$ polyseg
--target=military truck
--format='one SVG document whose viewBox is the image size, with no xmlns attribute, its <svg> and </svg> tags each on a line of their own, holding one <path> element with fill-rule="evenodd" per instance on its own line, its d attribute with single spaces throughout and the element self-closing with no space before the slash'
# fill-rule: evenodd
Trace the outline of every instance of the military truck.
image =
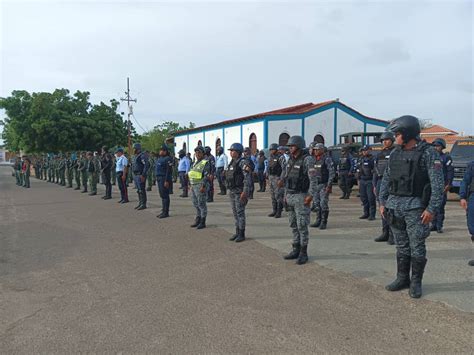
<svg viewBox="0 0 474 355">
<path fill-rule="evenodd" d="M 459 194 L 459 190 L 461 182 L 466 171 L 467 165 L 470 161 L 474 160 L 474 138 L 469 138 L 456 141 L 453 146 L 450 153 L 453 161 L 454 177 L 452 187 L 449 192 L 454 192 Z"/>
</svg>

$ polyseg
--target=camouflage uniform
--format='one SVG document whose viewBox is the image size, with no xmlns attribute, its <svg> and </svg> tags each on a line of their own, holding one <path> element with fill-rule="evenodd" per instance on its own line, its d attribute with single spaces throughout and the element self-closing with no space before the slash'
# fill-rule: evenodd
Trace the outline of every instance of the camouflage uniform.
<svg viewBox="0 0 474 355">
<path fill-rule="evenodd" d="M 81 186 L 81 180 L 80 178 L 81 172 L 78 170 L 80 162 L 80 157 L 75 157 L 77 158 L 73 160 L 73 165 L 74 179 L 76 183 L 76 187 L 75 190 L 80 190 Z"/>
<path fill-rule="evenodd" d="M 284 193 L 284 188 L 277 186 L 285 169 L 286 163 L 285 156 L 278 154 L 274 155 L 270 155 L 268 169 L 268 176 L 270 188 L 270 192 L 272 203 L 273 212 L 267 216 L 272 217 L 280 218 L 283 209 Z"/>
<path fill-rule="evenodd" d="M 150 168 L 147 175 L 147 185 L 148 185 L 146 189 L 148 191 L 152 191 L 152 186 L 153 186 L 156 179 L 155 167 L 156 163 L 156 159 L 153 154 L 149 157 L 149 160 Z"/>
<path fill-rule="evenodd" d="M 97 186 L 99 178 L 100 168 L 100 163 L 96 156 L 95 158 L 94 156 L 89 158 L 88 165 L 88 169 L 89 187 L 90 191 L 89 195 L 95 195 L 97 192 Z"/>
<path fill-rule="evenodd" d="M 211 172 L 211 168 L 209 163 L 205 158 L 200 161 L 196 161 L 188 174 L 192 193 L 192 200 L 193 204 L 196 209 L 196 219 L 202 219 L 207 217 L 207 190 L 209 184 L 209 180 L 208 177 Z M 202 172 L 202 178 L 193 178 L 193 172 Z M 206 189 L 205 193 L 200 191 L 201 187 L 203 187 Z"/>
<path fill-rule="evenodd" d="M 313 208 L 317 214 L 317 219 L 315 224 L 311 225 L 313 227 L 319 227 L 325 229 L 329 212 L 329 190 L 332 186 L 332 182 L 335 176 L 334 162 L 333 161 L 329 154 L 325 153 L 321 157 L 309 156 L 305 162 L 307 165 L 308 173 L 310 181 L 310 192 L 313 197 Z"/>
<path fill-rule="evenodd" d="M 78 163 L 78 172 L 80 173 L 83 190 L 81 191 L 84 193 L 88 191 L 88 160 L 86 159 L 84 154 L 81 154 L 81 157 Z"/>
<path fill-rule="evenodd" d="M 249 188 L 252 181 L 250 175 L 252 171 L 248 163 L 247 159 L 241 157 L 236 160 L 232 159 L 228 165 L 225 174 L 226 179 L 225 179 L 227 188 L 231 194 L 229 195 L 236 229 L 236 236 L 231 240 L 241 241 L 245 239 L 246 218 L 245 214 L 245 210 L 248 200 L 249 192 Z M 245 200 L 241 199 L 242 191 L 246 196 Z"/>
<path fill-rule="evenodd" d="M 73 164 L 74 164 L 70 156 L 69 155 L 66 159 L 66 170 L 67 182 L 67 186 L 68 188 L 72 188 L 73 186 Z"/>
<path fill-rule="evenodd" d="M 309 187 L 308 168 L 310 164 L 310 157 L 302 155 L 296 160 L 291 156 L 284 173 L 284 179 L 286 183 L 286 203 L 288 211 L 290 227 L 291 227 L 293 235 L 293 245 L 297 245 L 304 247 L 308 245 L 309 237 L 308 227 L 310 220 L 310 207 L 305 206 L 304 203 L 305 198 L 309 195 Z M 289 182 L 289 177 L 293 170 L 302 170 L 301 175 L 301 179 L 307 179 L 300 183 L 303 185 L 308 185 L 301 188 Z"/>
<path fill-rule="evenodd" d="M 58 172 L 61 186 L 66 186 L 65 174 L 66 166 L 66 159 L 61 157 L 58 164 Z"/>
</svg>

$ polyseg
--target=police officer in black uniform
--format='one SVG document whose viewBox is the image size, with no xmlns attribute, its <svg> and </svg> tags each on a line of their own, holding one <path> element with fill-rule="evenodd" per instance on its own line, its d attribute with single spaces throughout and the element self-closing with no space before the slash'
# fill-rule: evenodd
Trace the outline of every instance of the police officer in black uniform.
<svg viewBox="0 0 474 355">
<path fill-rule="evenodd" d="M 143 210 L 147 208 L 147 198 L 146 189 L 145 185 L 148 172 L 150 166 L 147 155 L 142 152 L 141 145 L 140 143 L 135 143 L 133 146 L 135 158 L 133 161 L 132 169 L 134 176 L 133 177 L 139 200 L 139 204 L 134 208 L 138 210 Z"/>
<path fill-rule="evenodd" d="M 353 173 L 354 163 L 353 158 L 348 147 L 343 147 L 341 151 L 341 156 L 338 163 L 337 167 L 338 175 L 338 184 L 342 192 L 340 199 L 349 199 L 351 192 L 353 184 Z"/>
<path fill-rule="evenodd" d="M 454 178 L 454 171 L 453 162 L 450 154 L 443 152 L 444 149 L 446 149 L 446 141 L 441 138 L 436 138 L 432 144 L 435 148 L 439 154 L 443 169 L 443 173 L 445 185 L 442 203 L 435 215 L 434 219 L 432 223 L 431 231 L 437 231 L 437 233 L 443 233 L 443 228 L 445 216 L 445 208 L 447 201 L 447 194 L 451 188 L 452 182 Z"/>
<path fill-rule="evenodd" d="M 271 197 L 272 203 L 272 212 L 267 216 L 271 217 L 280 218 L 283 210 L 284 188 L 277 186 L 280 180 L 286 163 L 285 157 L 278 151 L 278 146 L 276 143 L 272 143 L 269 148 L 270 154 L 268 166 L 268 177 L 270 188 Z"/>
<path fill-rule="evenodd" d="M 375 187 L 376 195 L 377 202 L 380 203 L 379 198 L 380 187 L 385 170 L 391 153 L 395 146 L 393 145 L 395 138 L 392 132 L 386 132 L 383 132 L 380 139 L 383 145 L 383 149 L 379 152 L 375 158 L 374 165 L 374 169 L 373 186 Z M 382 234 L 378 237 L 374 239 L 377 242 L 382 242 L 386 241 L 389 245 L 394 245 L 393 234 L 386 219 L 382 218 Z"/>
<path fill-rule="evenodd" d="M 102 177 L 103 177 L 105 188 L 105 195 L 101 199 L 107 200 L 112 198 L 111 172 L 113 161 L 112 155 L 108 152 L 108 148 L 104 145 L 102 148 L 102 153 L 100 159 Z"/>
<path fill-rule="evenodd" d="M 169 149 L 166 144 L 163 144 L 159 153 L 159 157 L 155 163 L 155 172 L 159 194 L 162 200 L 162 212 L 157 217 L 161 219 L 169 217 L 170 197 L 170 187 L 173 183 L 172 178 L 173 167 L 174 163 L 174 159 L 170 155 Z"/>
<path fill-rule="evenodd" d="M 360 219 L 375 220 L 376 206 L 376 202 L 373 185 L 372 180 L 373 182 L 374 159 L 371 153 L 371 146 L 366 145 L 361 148 L 362 156 L 359 161 L 358 173 L 359 183 L 360 198 L 363 205 L 364 212 Z"/>
</svg>

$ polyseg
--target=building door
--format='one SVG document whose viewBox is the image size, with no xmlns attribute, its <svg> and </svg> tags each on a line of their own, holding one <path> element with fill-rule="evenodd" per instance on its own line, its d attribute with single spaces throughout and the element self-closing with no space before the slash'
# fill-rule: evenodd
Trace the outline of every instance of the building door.
<svg viewBox="0 0 474 355">
<path fill-rule="evenodd" d="M 183 149 L 186 154 L 187 152 L 187 145 L 185 141 L 183 144 L 182 150 Z"/>
<path fill-rule="evenodd" d="M 197 146 L 202 146 L 202 142 L 200 139 L 197 144 L 199 145 Z"/>
<path fill-rule="evenodd" d="M 281 133 L 279 137 L 279 146 L 286 146 L 290 137 L 289 134 L 285 133 Z"/>
<path fill-rule="evenodd" d="M 320 143 L 324 144 L 325 142 L 324 137 L 322 135 L 318 134 L 314 136 L 313 142 Z"/>
<path fill-rule="evenodd" d="M 217 138 L 215 145 L 215 152 L 217 155 L 217 151 L 220 146 L 221 148 L 221 139 L 219 138 Z"/>
<path fill-rule="evenodd" d="M 254 155 L 256 154 L 257 146 L 257 138 L 255 133 L 252 133 L 249 138 L 249 147 L 251 151 L 251 154 Z"/>
</svg>

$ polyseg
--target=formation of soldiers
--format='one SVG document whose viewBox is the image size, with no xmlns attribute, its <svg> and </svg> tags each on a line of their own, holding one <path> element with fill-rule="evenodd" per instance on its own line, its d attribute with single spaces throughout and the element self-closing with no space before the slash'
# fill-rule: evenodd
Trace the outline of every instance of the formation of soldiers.
<svg viewBox="0 0 474 355">
<path fill-rule="evenodd" d="M 307 146 L 303 136 L 291 136 L 286 146 L 270 145 L 268 158 L 260 152 L 254 155 L 239 143 L 234 143 L 229 147 L 230 162 L 221 146 L 217 151 L 217 157 L 212 156 L 210 147 L 197 146 L 194 150 L 194 161 L 184 150 L 178 151 L 179 161 L 172 157 L 169 147 L 164 144 L 156 156 L 143 152 L 140 143 L 133 144 L 133 155 L 129 162 L 123 148 L 115 149 L 115 156 L 109 153 L 106 146 L 99 152 L 83 152 L 78 155 L 66 153 L 34 160 L 36 177 L 54 183 L 79 190 L 96 196 L 99 178 L 107 188 L 103 199 L 111 199 L 112 184 L 117 183 L 121 194 L 120 203 L 128 203 L 128 184 L 133 181 L 138 197 L 137 210 L 147 209 L 147 193 L 156 182 L 163 209 L 157 218 L 170 217 L 170 196 L 173 192 L 173 182 L 179 177 L 182 191 L 181 198 L 188 198 L 188 191 L 197 214 L 191 228 L 206 229 L 207 204 L 214 200 L 214 179 L 218 181 L 221 195 L 228 195 L 235 222 L 235 232 L 229 240 L 236 242 L 246 241 L 246 206 L 253 197 L 254 178 L 259 181 L 259 192 L 265 192 L 267 179 L 269 184 L 272 210 L 268 217 L 281 218 L 283 210 L 287 211 L 292 235 L 292 249 L 284 258 L 303 266 L 308 260 L 309 227 L 327 229 L 330 211 L 329 198 L 336 173 L 342 193 L 341 199 L 348 199 L 352 191 L 354 178 L 358 180 L 360 198 L 363 208 L 361 219 L 375 220 L 377 205 L 382 219 L 382 234 L 374 240 L 396 245 L 397 278 L 385 288 L 391 292 L 409 288 L 410 297 L 421 298 L 421 284 L 427 260 L 425 240 L 431 231 L 442 232 L 446 200 L 453 176 L 450 156 L 442 152 L 447 146 L 441 138 L 432 145 L 420 140 L 420 123 L 414 116 L 403 116 L 392 121 L 381 137 L 382 150 L 373 157 L 370 146 L 363 146 L 359 159 L 353 158 L 349 149 L 344 149 L 336 165 L 324 144 L 315 142 Z M 474 239 L 474 174 L 472 161 L 461 187 L 461 205 L 467 210 L 469 231 Z M 26 158 L 22 160 L 29 172 L 30 160 Z M 315 214 L 315 222 L 310 224 L 311 211 Z"/>
</svg>

